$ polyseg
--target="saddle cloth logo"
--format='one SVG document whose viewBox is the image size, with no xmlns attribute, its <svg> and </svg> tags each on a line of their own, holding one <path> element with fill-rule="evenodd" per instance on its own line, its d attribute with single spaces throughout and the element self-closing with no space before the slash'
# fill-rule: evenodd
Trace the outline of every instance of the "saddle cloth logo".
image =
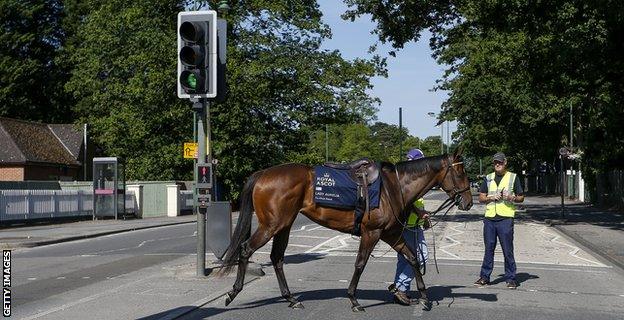
<svg viewBox="0 0 624 320">
<path fill-rule="evenodd" d="M 322 190 L 323 185 L 324 186 L 329 187 L 333 187 L 336 185 L 336 181 L 332 178 L 330 174 L 326 172 L 322 175 L 324 176 L 317 176 L 316 179 L 316 185 L 315 183 L 316 190 Z"/>
<path fill-rule="evenodd" d="M 315 166 L 314 192 L 314 202 L 320 205 L 334 207 L 344 209 L 352 209 L 356 207 L 358 198 L 357 189 L 357 184 L 350 178 L 348 170 L 342 170 L 330 168 L 323 166 Z M 379 178 L 368 187 L 368 192 L 370 203 L 370 209 L 379 207 L 379 197 L 380 193 L 381 179 Z"/>
</svg>

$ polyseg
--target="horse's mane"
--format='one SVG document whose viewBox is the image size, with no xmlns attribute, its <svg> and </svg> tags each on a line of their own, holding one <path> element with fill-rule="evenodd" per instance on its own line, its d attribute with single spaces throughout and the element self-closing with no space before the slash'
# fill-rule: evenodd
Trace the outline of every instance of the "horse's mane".
<svg viewBox="0 0 624 320">
<path fill-rule="evenodd" d="M 447 155 L 442 155 L 438 156 L 427 157 L 419 159 L 408 161 L 402 161 L 395 164 L 397 170 L 403 173 L 412 174 L 412 173 L 419 174 L 432 170 L 437 171 L 441 170 L 443 166 L 443 159 L 447 157 Z M 392 165 L 389 163 L 382 163 L 382 167 L 389 165 Z"/>
</svg>

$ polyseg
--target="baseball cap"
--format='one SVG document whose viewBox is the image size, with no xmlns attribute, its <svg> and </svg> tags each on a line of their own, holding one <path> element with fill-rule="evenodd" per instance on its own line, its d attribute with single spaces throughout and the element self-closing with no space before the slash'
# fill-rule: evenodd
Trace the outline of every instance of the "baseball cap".
<svg viewBox="0 0 624 320">
<path fill-rule="evenodd" d="M 505 154 L 501 152 L 497 152 L 493 157 L 493 161 L 503 162 L 507 159 L 506 158 Z"/>
<path fill-rule="evenodd" d="M 417 148 L 409 150 L 406 156 L 407 158 L 407 160 L 414 160 L 419 159 L 425 157 L 423 152 L 420 149 Z"/>
</svg>

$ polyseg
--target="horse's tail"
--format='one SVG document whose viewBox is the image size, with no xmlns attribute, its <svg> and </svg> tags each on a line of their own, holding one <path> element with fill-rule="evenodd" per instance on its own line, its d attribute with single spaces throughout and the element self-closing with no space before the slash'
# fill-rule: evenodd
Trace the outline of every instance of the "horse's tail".
<svg viewBox="0 0 624 320">
<path fill-rule="evenodd" d="M 224 275 L 230 272 L 233 267 L 237 263 L 240 256 L 243 242 L 250 238 L 251 230 L 251 225 L 254 208 L 253 205 L 253 192 L 256 182 L 262 174 L 262 171 L 258 171 L 248 178 L 243 188 L 241 196 L 241 204 L 237 223 L 229 246 L 226 251 L 225 258 L 223 259 L 224 267 L 219 274 Z"/>
</svg>

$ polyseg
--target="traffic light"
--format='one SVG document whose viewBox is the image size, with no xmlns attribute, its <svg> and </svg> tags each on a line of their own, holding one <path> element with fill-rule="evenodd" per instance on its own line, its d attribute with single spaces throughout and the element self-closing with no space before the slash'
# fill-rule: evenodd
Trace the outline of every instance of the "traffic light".
<svg viewBox="0 0 624 320">
<path fill-rule="evenodd" d="M 177 90 L 179 98 L 214 98 L 217 94 L 217 15 L 215 11 L 193 11 L 189 12 L 179 12 L 178 17 L 178 77 Z"/>
</svg>

